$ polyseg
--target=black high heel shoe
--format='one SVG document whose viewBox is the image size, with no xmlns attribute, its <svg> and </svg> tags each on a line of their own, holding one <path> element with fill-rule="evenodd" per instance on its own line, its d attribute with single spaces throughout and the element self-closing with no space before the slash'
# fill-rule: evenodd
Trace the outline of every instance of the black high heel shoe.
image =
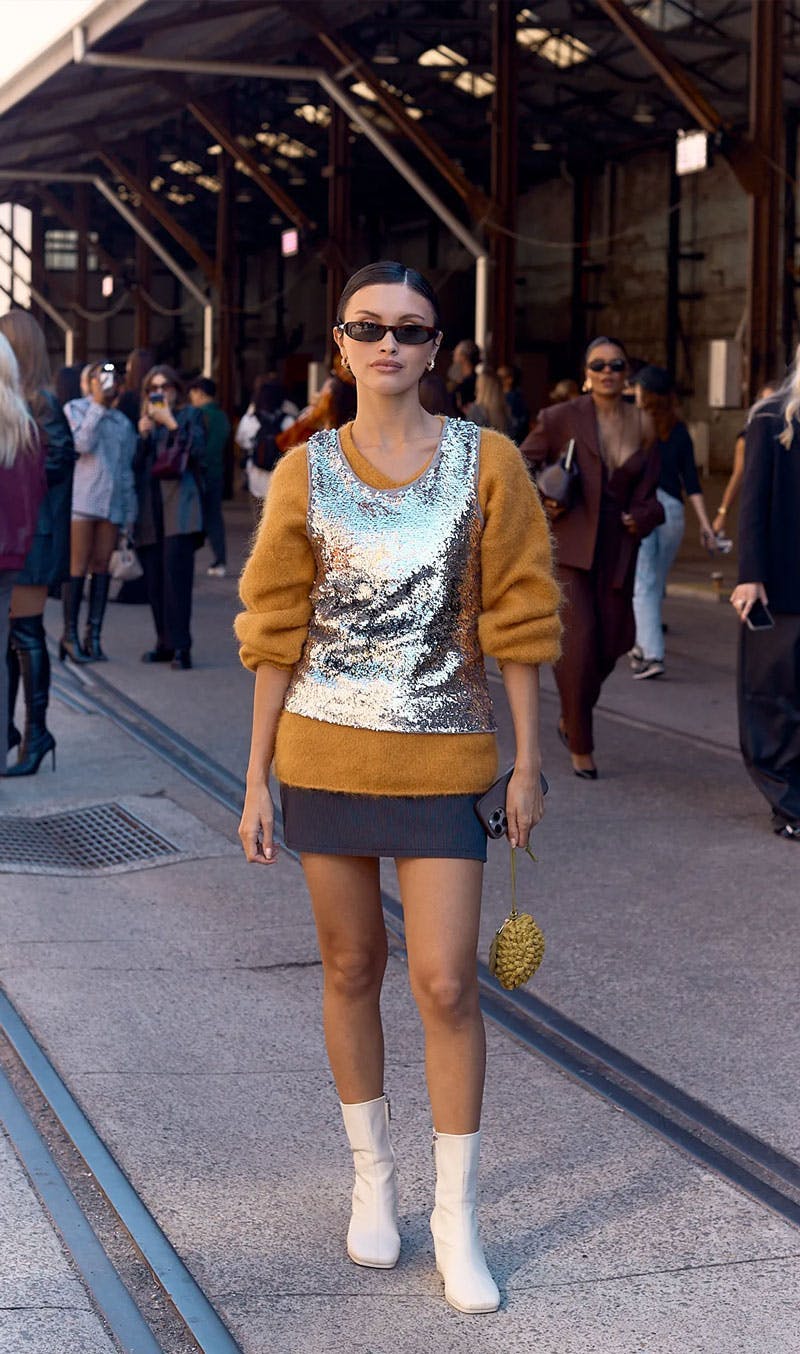
<svg viewBox="0 0 800 1354">
<path fill-rule="evenodd" d="M 575 776 L 584 780 L 596 781 L 598 778 L 598 771 L 596 767 L 580 769 L 573 767 L 573 772 Z"/>
</svg>

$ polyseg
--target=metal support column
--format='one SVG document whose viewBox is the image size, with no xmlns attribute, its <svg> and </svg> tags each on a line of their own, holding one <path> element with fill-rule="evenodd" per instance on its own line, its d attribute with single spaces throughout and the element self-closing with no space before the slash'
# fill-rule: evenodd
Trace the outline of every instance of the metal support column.
<svg viewBox="0 0 800 1354">
<path fill-rule="evenodd" d="M 798 321 L 796 301 L 797 278 L 796 273 L 797 218 L 796 199 L 796 181 L 798 150 L 798 134 L 799 118 L 797 109 L 789 108 L 786 112 L 785 141 L 786 150 L 785 155 L 786 176 L 784 182 L 784 250 L 782 336 L 783 358 L 787 367 L 793 360 L 798 339 Z"/>
<path fill-rule="evenodd" d="M 150 348 L 151 326 L 151 309 L 142 293 L 142 289 L 150 294 L 152 287 L 152 254 L 145 241 L 137 234 L 135 241 L 135 275 L 136 281 L 134 323 L 134 347 Z M 137 145 L 136 166 L 137 176 L 144 181 L 149 179 L 146 144 L 143 136 Z M 149 219 L 142 206 L 138 213 L 144 224 L 149 224 Z"/>
<path fill-rule="evenodd" d="M 586 317 L 586 279 L 585 266 L 587 259 L 587 239 L 590 217 L 590 205 L 591 181 L 583 172 L 575 169 L 573 180 L 573 201 L 572 236 L 574 243 L 572 254 L 570 351 L 570 372 L 578 376 L 582 371 L 583 356 L 587 342 Z"/>
<path fill-rule="evenodd" d="M 771 0 L 767 3 L 753 3 L 750 60 L 750 138 L 760 163 L 760 172 L 750 198 L 747 303 L 746 392 L 750 400 L 756 398 L 759 387 L 772 377 L 777 361 L 781 183 L 783 156 L 782 57 L 784 10 L 783 0 Z"/>
<path fill-rule="evenodd" d="M 75 205 L 78 222 L 77 255 L 77 264 L 75 280 L 75 299 L 78 307 L 75 311 L 75 331 L 77 348 L 80 361 L 85 363 L 88 359 L 88 324 L 85 315 L 80 312 L 88 309 L 88 237 L 90 210 L 88 185 L 80 184 L 75 187 Z"/>
<path fill-rule="evenodd" d="M 222 408 L 231 415 L 233 408 L 233 387 L 234 383 L 232 314 L 233 300 L 232 274 L 233 268 L 233 224 L 232 220 L 234 179 L 233 163 L 229 154 L 224 151 L 218 158 L 218 175 L 220 182 L 220 191 L 217 197 L 216 244 L 216 286 L 218 302 L 217 377 L 217 398 Z"/>
<path fill-rule="evenodd" d="M 495 78 L 492 112 L 491 147 L 491 189 L 496 223 L 504 229 L 491 231 L 490 243 L 492 304 L 491 309 L 492 353 L 494 366 L 512 363 L 515 351 L 516 242 L 513 235 L 516 223 L 518 140 L 516 3 L 494 4 L 492 16 L 493 73 Z"/>
<path fill-rule="evenodd" d="M 671 147 L 668 152 L 669 160 L 669 202 L 667 266 L 666 331 L 665 338 L 666 366 L 677 381 L 677 362 L 680 321 L 679 303 L 680 293 L 680 256 L 681 252 L 680 231 L 681 177 L 676 173 L 674 152 Z"/>
<path fill-rule="evenodd" d="M 332 104 L 329 130 L 328 181 L 328 240 L 326 254 L 327 284 L 326 327 L 326 361 L 329 365 L 333 357 L 331 332 L 336 320 L 336 307 L 349 270 L 350 200 L 350 152 L 348 119 L 338 105 Z"/>
</svg>

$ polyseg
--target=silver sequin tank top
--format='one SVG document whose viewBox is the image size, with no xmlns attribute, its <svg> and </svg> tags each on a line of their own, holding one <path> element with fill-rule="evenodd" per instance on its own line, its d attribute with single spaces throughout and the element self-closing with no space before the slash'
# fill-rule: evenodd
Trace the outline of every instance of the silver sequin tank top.
<svg viewBox="0 0 800 1354">
<path fill-rule="evenodd" d="M 306 645 L 286 695 L 285 708 L 290 712 L 334 724 L 374 730 L 410 733 L 486 733 L 496 728 L 478 634 L 481 599 L 480 544 L 483 521 L 477 492 L 480 428 L 467 422 L 447 419 L 436 454 L 423 474 L 410 484 L 390 490 L 373 489 L 350 468 L 335 430 L 316 433 L 308 442 L 309 495 L 308 532 L 316 560 L 316 576 L 311 595 L 312 611 Z"/>
</svg>

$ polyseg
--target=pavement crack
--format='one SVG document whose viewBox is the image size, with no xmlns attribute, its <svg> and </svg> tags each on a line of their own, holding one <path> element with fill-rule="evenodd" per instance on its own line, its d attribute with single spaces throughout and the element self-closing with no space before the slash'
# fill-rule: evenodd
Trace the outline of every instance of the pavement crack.
<svg viewBox="0 0 800 1354">
<path fill-rule="evenodd" d="M 745 1266 L 780 1262 L 788 1260 L 800 1259 L 800 1251 L 773 1255 L 757 1256 L 676 1266 L 657 1267 L 645 1270 L 627 1271 L 617 1274 L 599 1275 L 584 1279 L 536 1282 L 522 1285 L 513 1291 L 534 1291 L 538 1289 L 563 1289 L 583 1287 L 595 1284 L 613 1283 L 646 1277 L 656 1277 L 719 1270 Z"/>
<path fill-rule="evenodd" d="M 247 972 L 267 972 L 288 970 L 317 968 L 323 966 L 320 958 L 303 961 L 286 961 L 272 964 L 260 965 L 236 965 L 236 971 Z"/>
</svg>

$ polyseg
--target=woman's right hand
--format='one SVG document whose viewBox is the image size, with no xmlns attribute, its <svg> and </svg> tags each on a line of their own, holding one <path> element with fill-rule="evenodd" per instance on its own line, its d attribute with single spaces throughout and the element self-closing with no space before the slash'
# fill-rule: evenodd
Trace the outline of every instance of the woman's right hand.
<svg viewBox="0 0 800 1354">
<path fill-rule="evenodd" d="M 741 622 L 745 622 L 756 600 L 760 600 L 766 606 L 768 601 L 767 596 L 763 583 L 740 583 L 734 590 L 730 598 L 730 602 L 736 611 Z"/>
<path fill-rule="evenodd" d="M 139 433 L 143 436 L 148 436 L 153 432 L 154 424 L 152 420 L 146 415 L 142 415 L 139 420 L 138 425 Z"/>
<path fill-rule="evenodd" d="M 272 864 L 277 860 L 277 848 L 274 841 L 274 806 L 268 786 L 264 781 L 251 784 L 248 781 L 243 811 L 238 831 L 246 858 L 249 863 Z"/>
<path fill-rule="evenodd" d="M 543 505 L 547 516 L 550 521 L 555 522 L 567 512 L 565 506 L 558 504 L 554 499 L 544 498 Z"/>
</svg>

